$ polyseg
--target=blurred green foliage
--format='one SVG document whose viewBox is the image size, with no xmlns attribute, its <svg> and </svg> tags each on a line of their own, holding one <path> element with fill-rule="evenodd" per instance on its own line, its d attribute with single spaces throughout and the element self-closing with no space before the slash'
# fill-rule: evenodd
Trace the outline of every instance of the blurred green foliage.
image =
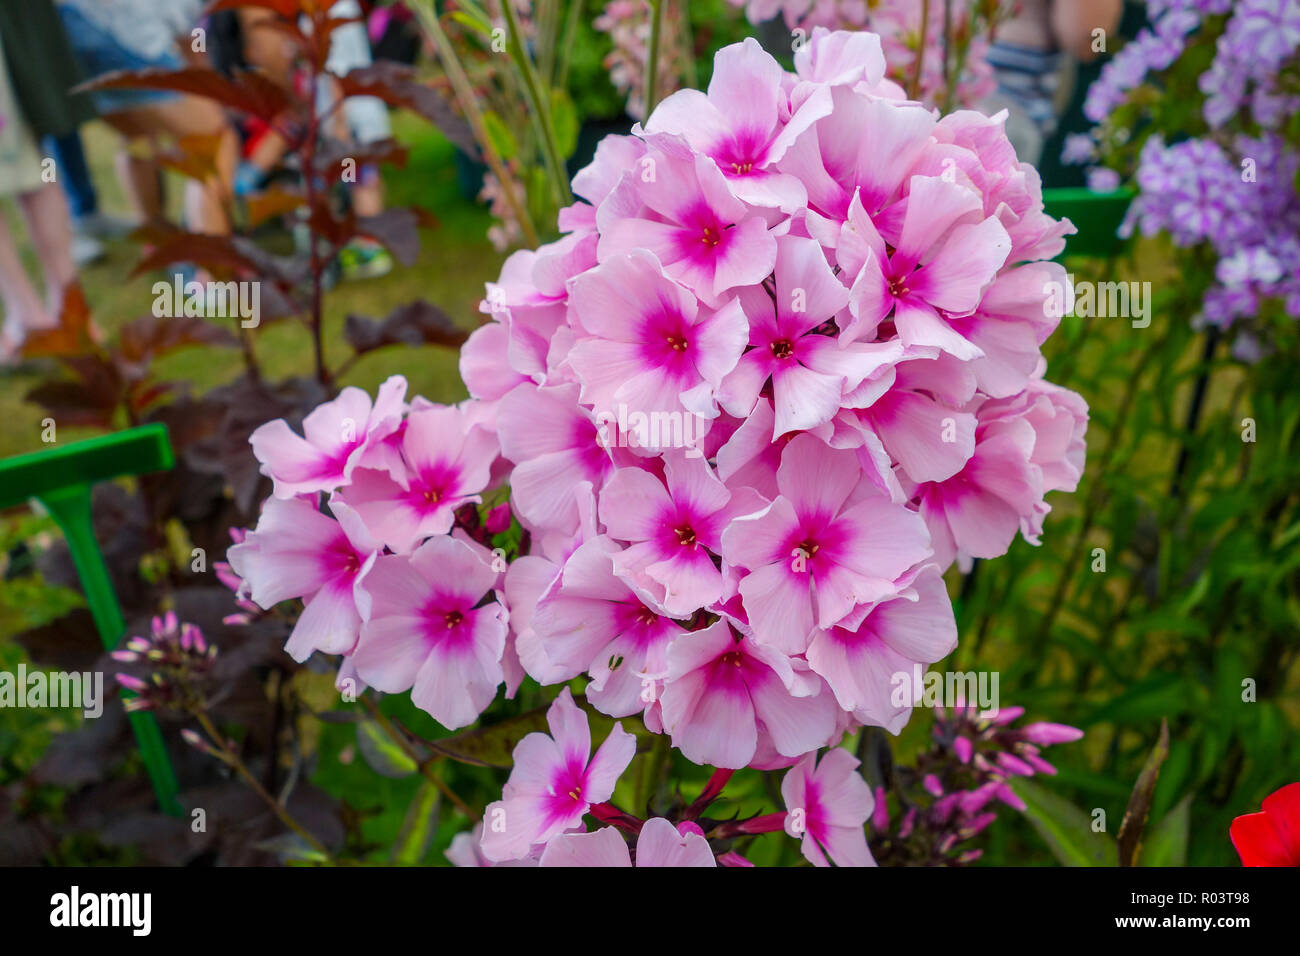
<svg viewBox="0 0 1300 956">
<path fill-rule="evenodd" d="M 1018 540 L 1005 558 L 980 563 L 968 581 L 958 581 L 960 644 L 948 667 L 1000 670 L 1004 705 L 1025 706 L 1029 717 L 1072 724 L 1087 731 L 1083 741 L 1051 751 L 1061 774 L 1044 785 L 1088 814 L 1105 809 L 1108 834 L 1115 836 L 1135 780 L 1165 718 L 1169 719 L 1172 745 L 1153 794 L 1145 862 L 1186 860 L 1190 865 L 1226 865 L 1236 861 L 1227 830 L 1234 816 L 1257 811 L 1263 796 L 1300 777 L 1300 671 L 1296 650 L 1300 611 L 1300 391 L 1294 387 L 1298 337 L 1292 324 L 1275 329 L 1273 353 L 1251 366 L 1235 360 L 1220 337 L 1191 327 L 1212 269 L 1173 272 L 1173 251 L 1160 242 L 1146 242 L 1118 261 L 1067 261 L 1077 280 L 1149 280 L 1155 295 L 1151 325 L 1135 329 L 1127 318 L 1066 318 L 1044 349 L 1053 381 L 1080 392 L 1091 406 L 1087 467 L 1075 495 L 1053 495 L 1040 548 Z M 988 865 L 1052 861 L 1023 820 L 993 828 Z M 1180 827 L 1191 834 L 1185 849 L 1172 836 Z"/>
</svg>

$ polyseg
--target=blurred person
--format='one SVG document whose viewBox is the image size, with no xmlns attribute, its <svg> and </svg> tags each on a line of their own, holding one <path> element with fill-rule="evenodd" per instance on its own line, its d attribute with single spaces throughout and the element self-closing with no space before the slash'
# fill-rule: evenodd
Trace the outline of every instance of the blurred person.
<svg viewBox="0 0 1300 956">
<path fill-rule="evenodd" d="M 337 0 L 329 10 L 333 18 L 354 18 L 358 21 L 335 28 L 330 36 L 330 47 L 326 67 L 333 75 L 342 76 L 354 69 L 370 66 L 372 62 L 369 35 L 358 0 Z M 365 146 L 390 138 L 392 134 L 386 103 L 374 96 L 351 96 L 343 99 L 341 109 L 335 112 L 334 134 L 341 140 Z M 377 277 L 389 273 L 393 266 L 392 256 L 380 243 L 365 237 L 356 237 L 340 253 L 340 264 L 344 279 Z M 356 172 L 356 182 L 349 184 L 352 209 L 360 217 L 379 215 L 384 209 L 382 181 L 377 163 L 360 163 Z M 339 94 L 336 81 L 323 76 L 317 92 L 318 109 L 322 114 L 332 107 Z"/>
<path fill-rule="evenodd" d="M 212 234 L 230 234 L 231 225 L 227 209 L 238 152 L 237 138 L 217 103 L 197 96 L 157 90 L 111 89 L 91 92 L 102 118 L 124 138 L 118 157 L 118 171 L 141 220 L 160 219 L 164 208 L 159 168 L 152 159 L 134 153 L 130 145 L 141 142 L 155 144 L 160 134 L 176 138 L 217 137 L 216 176 L 205 182 L 190 181 L 186 183 L 185 218 L 190 230 Z M 117 70 L 135 70 L 147 68 L 180 69 L 185 65 L 177 46 L 178 37 L 187 41 L 202 4 L 191 0 L 58 0 L 59 12 L 78 63 L 88 78 Z"/>
<path fill-rule="evenodd" d="M 304 76 L 297 67 L 294 48 L 274 26 L 277 15 L 266 9 L 240 8 L 236 19 L 213 14 L 214 66 L 228 73 L 236 69 L 256 69 L 286 87 L 300 89 Z M 336 111 L 339 89 L 331 76 L 321 76 L 315 92 L 317 114 L 331 116 L 328 132 L 341 141 L 367 145 L 392 137 L 387 108 L 382 100 L 369 96 L 346 97 Z M 243 197 L 261 190 L 285 157 L 290 145 L 278 131 L 262 123 L 246 121 L 243 157 L 235 176 L 235 194 Z M 357 20 L 332 30 L 326 69 L 337 77 L 371 64 L 370 38 L 357 0 L 338 0 L 329 10 L 333 18 Z M 394 264 L 391 255 L 379 242 L 358 236 L 339 251 L 339 263 L 343 278 L 369 278 L 387 274 Z M 359 163 L 355 182 L 347 183 L 352 210 L 360 217 L 372 216 L 384 211 L 382 184 L 378 167 L 372 163 Z"/>
<path fill-rule="evenodd" d="M 41 144 L 47 155 L 54 159 L 60 174 L 58 179 L 71 213 L 73 236 L 72 257 L 79 266 L 96 261 L 106 255 L 101 239 L 121 238 L 133 228 L 130 222 L 107 214 L 100 209 L 98 193 L 92 179 L 79 130 L 73 131 L 62 135 L 44 137 Z"/>
<path fill-rule="evenodd" d="M 0 364 L 12 363 L 29 332 L 57 326 L 67 288 L 76 280 L 67 203 L 57 183 L 61 169 L 38 151 L 37 138 L 42 135 L 63 136 L 94 116 L 88 99 L 67 92 L 80 80 L 51 0 L 27 0 L 20 6 L 0 3 L 0 196 L 16 198 L 40 267 L 42 291 L 38 291 L 25 270 L 5 218 L 0 215 L 0 296 L 4 305 L 4 320 L 0 330 Z"/>
<path fill-rule="evenodd" d="M 386 4 L 375 4 L 366 20 L 372 56 L 375 61 L 387 60 L 414 66 L 422 47 L 422 38 L 411 11 L 399 0 Z"/>
<path fill-rule="evenodd" d="M 1119 24 L 1124 0 L 1015 0 L 1011 17 L 1000 22 L 987 52 L 987 60 L 994 69 L 998 89 L 978 106 L 991 114 L 1005 108 L 1010 112 L 1005 128 L 1020 161 L 1038 164 L 1044 144 L 1054 131 L 1059 113 L 1057 97 L 1061 74 L 1067 60 L 1087 64 L 1099 54 L 1094 49 L 1095 30 L 1103 30 L 1108 43 Z"/>
</svg>

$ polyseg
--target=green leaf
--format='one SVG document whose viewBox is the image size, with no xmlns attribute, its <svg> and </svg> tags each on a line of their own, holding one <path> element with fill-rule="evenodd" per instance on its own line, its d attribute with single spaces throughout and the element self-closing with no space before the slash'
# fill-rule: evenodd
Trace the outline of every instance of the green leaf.
<svg viewBox="0 0 1300 956">
<path fill-rule="evenodd" d="M 1040 786 L 1023 779 L 1015 779 L 1010 785 L 1026 804 L 1025 815 L 1062 865 L 1084 867 L 1115 866 L 1117 861 L 1116 843 L 1108 835 L 1092 830 L 1092 817 L 1067 800 Z"/>
<path fill-rule="evenodd" d="M 1192 795 L 1188 794 L 1151 830 L 1141 856 L 1141 865 L 1148 867 L 1170 866 L 1179 867 L 1186 865 L 1186 861 L 1190 826 L 1190 810 Z"/>
<path fill-rule="evenodd" d="M 358 749 L 368 765 L 383 777 L 400 778 L 414 773 L 419 769 L 417 764 L 398 746 L 379 723 L 373 720 L 364 720 L 357 724 L 357 735 Z"/>
<path fill-rule="evenodd" d="M 514 158 L 518 152 L 518 148 L 515 138 L 501 116 L 494 111 L 488 110 L 483 112 L 485 130 L 493 148 L 504 161 Z"/>
<path fill-rule="evenodd" d="M 1162 719 L 1160 733 L 1156 744 L 1148 757 L 1135 785 L 1118 834 L 1118 858 L 1120 866 L 1136 866 L 1141 847 L 1142 837 L 1161 765 L 1169 755 L 1169 733 L 1167 720 Z"/>
<path fill-rule="evenodd" d="M 400 837 L 393 847 L 391 859 L 395 865 L 415 866 L 421 862 L 437 827 L 440 793 L 431 781 L 424 780 L 407 810 Z"/>
<path fill-rule="evenodd" d="M 564 89 L 551 89 L 550 98 L 550 113 L 557 149 L 561 157 L 566 158 L 572 155 L 577 147 L 579 124 L 577 113 L 573 102 Z"/>
</svg>

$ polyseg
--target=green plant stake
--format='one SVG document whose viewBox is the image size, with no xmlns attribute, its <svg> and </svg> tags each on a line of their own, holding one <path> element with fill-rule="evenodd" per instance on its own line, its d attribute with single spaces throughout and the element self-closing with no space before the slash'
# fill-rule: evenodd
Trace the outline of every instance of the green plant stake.
<svg viewBox="0 0 1300 956">
<path fill-rule="evenodd" d="M 1131 188 L 1102 193 L 1093 192 L 1085 188 L 1050 188 L 1042 191 L 1046 213 L 1055 218 L 1070 218 L 1079 232 L 1067 238 L 1067 246 L 1064 254 L 1103 257 L 1112 256 L 1124 243 L 1116 234 L 1136 193 Z"/>
<path fill-rule="evenodd" d="M 91 509 L 91 488 L 98 482 L 173 468 L 174 460 L 165 425 L 151 424 L 45 451 L 18 456 L 0 462 L 0 509 L 37 498 L 55 519 L 64 534 L 90 610 L 105 649 L 116 650 L 126 627 L 103 556 L 94 536 Z M 161 809 L 171 816 L 185 815 L 178 799 L 178 783 L 155 716 L 147 712 L 131 712 L 128 716 Z"/>
</svg>

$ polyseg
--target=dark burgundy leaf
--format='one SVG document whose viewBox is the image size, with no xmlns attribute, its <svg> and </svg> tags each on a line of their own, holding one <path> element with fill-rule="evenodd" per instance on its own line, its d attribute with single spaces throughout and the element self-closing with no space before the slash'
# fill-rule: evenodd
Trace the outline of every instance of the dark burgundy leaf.
<svg viewBox="0 0 1300 956">
<path fill-rule="evenodd" d="M 418 258 L 419 246 L 418 226 L 421 218 L 414 210 L 403 208 L 386 210 L 378 215 L 358 218 L 356 222 L 356 233 L 369 237 L 385 246 L 393 256 L 406 266 L 413 266 Z"/>
<path fill-rule="evenodd" d="M 422 299 L 395 308 L 382 322 L 357 315 L 348 315 L 345 325 L 345 337 L 355 350 L 362 354 L 384 346 L 399 344 L 414 346 L 431 344 L 457 348 L 466 340 L 468 334 L 460 329 L 442 309 Z"/>
<path fill-rule="evenodd" d="M 41 666 L 57 670 L 81 672 L 89 669 L 102 654 L 103 646 L 90 613 L 86 608 L 77 608 L 48 624 L 22 633 L 15 639 L 27 652 L 32 661 Z"/>
<path fill-rule="evenodd" d="M 393 106 L 409 109 L 431 122 L 455 145 L 472 157 L 476 157 L 479 151 L 472 130 L 467 121 L 457 114 L 451 103 L 429 85 L 419 82 L 412 67 L 391 61 L 380 61 L 371 65 L 354 69 L 338 79 L 343 96 L 365 95 L 374 96 Z"/>
<path fill-rule="evenodd" d="M 78 91 L 121 89 L 152 89 L 196 95 L 271 123 L 295 105 L 283 88 L 263 74 L 242 70 L 230 78 L 212 69 L 188 67 L 180 69 L 149 68 L 137 70 L 118 70 L 103 74 L 74 88 Z"/>
</svg>

